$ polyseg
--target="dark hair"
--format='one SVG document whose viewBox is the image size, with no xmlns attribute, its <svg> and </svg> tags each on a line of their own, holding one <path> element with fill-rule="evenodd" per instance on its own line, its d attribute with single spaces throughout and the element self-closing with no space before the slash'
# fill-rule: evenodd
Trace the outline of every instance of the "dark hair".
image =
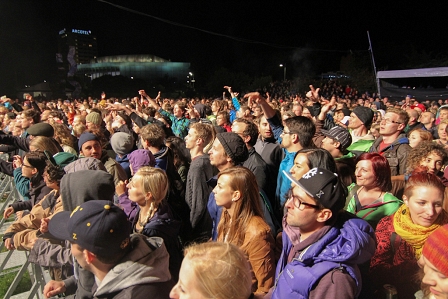
<svg viewBox="0 0 448 299">
<path fill-rule="evenodd" d="M 392 190 L 391 173 L 390 166 L 388 160 L 384 157 L 377 153 L 364 153 L 359 156 L 356 163 L 363 160 L 368 160 L 372 162 L 372 166 L 373 172 L 375 176 L 375 187 L 379 188 L 384 192 Z"/>
<path fill-rule="evenodd" d="M 313 146 L 312 139 L 315 133 L 316 128 L 312 120 L 306 117 L 302 116 L 294 116 L 296 117 L 289 118 L 284 121 L 285 125 L 288 127 L 291 132 L 298 134 L 299 138 L 299 142 L 302 148 L 308 148 Z"/>
<path fill-rule="evenodd" d="M 178 168 L 183 165 L 188 167 L 189 164 L 191 160 L 189 152 L 186 148 L 185 142 L 183 139 L 176 136 L 171 136 L 166 139 L 166 144 L 172 151 L 174 155 L 174 164 L 176 168 Z"/>
<path fill-rule="evenodd" d="M 246 119 L 242 118 L 239 118 L 235 119 L 234 123 L 238 122 L 239 123 L 244 123 L 246 126 L 243 132 L 243 135 L 246 136 L 250 136 L 250 141 L 247 143 L 251 146 L 253 146 L 256 144 L 258 137 L 259 133 L 258 128 L 255 123 Z"/>
<path fill-rule="evenodd" d="M 47 174 L 47 180 L 52 183 L 56 182 L 59 185 L 62 178 L 65 174 L 65 171 L 58 165 L 53 165 L 48 159 L 46 163 L 47 165 L 45 171 Z"/>
<path fill-rule="evenodd" d="M 36 124 L 40 122 L 40 113 L 33 109 L 30 109 L 26 110 L 21 114 L 27 118 L 29 118 L 33 119 L 33 124 Z"/>
<path fill-rule="evenodd" d="M 34 152 L 29 152 L 25 154 L 24 158 L 26 157 L 30 166 L 31 166 L 37 169 L 36 173 L 30 180 L 33 185 L 37 185 L 41 182 L 43 178 L 43 174 L 47 165 L 47 163 L 46 165 L 47 159 L 44 153 L 40 151 L 32 151 Z"/>
<path fill-rule="evenodd" d="M 298 154 L 303 153 L 301 154 L 306 154 L 307 158 L 307 164 L 310 169 L 318 167 L 319 168 L 327 169 L 328 170 L 334 173 L 337 173 L 337 170 L 335 160 L 327 150 L 320 148 L 310 148 L 306 149 L 303 149 L 298 151 L 295 155 L 294 160 Z"/>
</svg>

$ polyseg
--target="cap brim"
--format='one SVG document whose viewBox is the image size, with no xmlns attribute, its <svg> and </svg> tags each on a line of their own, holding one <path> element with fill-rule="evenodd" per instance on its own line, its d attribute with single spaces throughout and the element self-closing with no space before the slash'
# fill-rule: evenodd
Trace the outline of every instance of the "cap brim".
<svg viewBox="0 0 448 299">
<path fill-rule="evenodd" d="M 311 192 L 310 192 L 297 180 L 288 172 L 284 170 L 283 171 L 283 172 L 288 179 L 294 184 L 301 188 L 302 189 L 310 196 L 314 198 L 314 197 Z"/>
<path fill-rule="evenodd" d="M 53 216 L 49 222 L 48 227 L 48 229 L 51 235 L 60 240 L 69 240 L 70 238 L 70 234 L 68 230 L 68 224 L 70 217 L 71 212 L 65 211 L 57 213 Z"/>
<path fill-rule="evenodd" d="M 327 137 L 331 137 L 330 133 L 329 135 L 329 130 L 323 130 L 322 128 L 321 133 L 321 134 Z"/>
</svg>

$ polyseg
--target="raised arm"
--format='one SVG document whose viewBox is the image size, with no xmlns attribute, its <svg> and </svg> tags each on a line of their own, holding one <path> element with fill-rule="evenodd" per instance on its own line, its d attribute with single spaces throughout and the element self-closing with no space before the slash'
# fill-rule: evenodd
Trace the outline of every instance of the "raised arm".
<svg viewBox="0 0 448 299">
<path fill-rule="evenodd" d="M 162 107 L 157 103 L 158 98 L 160 98 L 160 92 L 159 92 L 157 97 L 156 100 L 155 100 L 151 98 L 146 94 L 145 90 L 139 90 L 139 94 L 143 97 L 147 99 L 151 106 L 152 106 L 157 110 L 158 110 Z"/>
<path fill-rule="evenodd" d="M 238 102 L 237 95 L 235 92 L 233 92 L 231 87 L 229 86 L 224 86 L 224 87 L 230 94 L 232 99 L 232 103 L 235 108 L 236 111 L 240 111 L 241 107 L 240 103 Z"/>
<path fill-rule="evenodd" d="M 255 102 L 260 105 L 263 111 L 263 112 L 267 119 L 274 117 L 276 113 L 275 111 L 269 104 L 264 97 L 261 96 L 260 93 L 256 92 L 250 92 L 252 93 L 245 94 L 244 97 L 245 98 L 249 99 L 251 102 Z"/>
</svg>

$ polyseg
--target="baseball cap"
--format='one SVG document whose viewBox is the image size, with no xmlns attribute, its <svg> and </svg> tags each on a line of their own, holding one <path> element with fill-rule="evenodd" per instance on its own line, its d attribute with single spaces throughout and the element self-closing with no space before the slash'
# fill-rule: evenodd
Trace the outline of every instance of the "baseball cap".
<svg viewBox="0 0 448 299">
<path fill-rule="evenodd" d="M 301 179 L 299 180 L 294 179 L 290 173 L 284 170 L 283 172 L 290 181 L 302 189 L 317 202 L 321 204 L 324 207 L 334 212 L 337 212 L 344 208 L 347 195 L 347 189 L 342 184 L 336 174 L 328 170 L 321 168 L 313 168 L 303 175 Z"/>
<path fill-rule="evenodd" d="M 329 130 L 321 130 L 321 133 L 325 136 L 340 142 L 341 146 L 341 151 L 345 150 L 350 146 L 352 142 L 352 138 L 348 130 L 345 129 L 339 126 L 335 126 Z"/>
<path fill-rule="evenodd" d="M 49 232 L 55 237 L 61 240 L 67 240 L 77 244 L 83 248 L 101 257 L 112 257 L 126 251 L 130 243 L 131 226 L 124 211 L 115 205 L 111 201 L 99 200 L 92 200 L 84 203 L 74 209 L 73 212 L 65 211 L 55 214 L 49 223 Z"/>
<path fill-rule="evenodd" d="M 409 108 L 413 109 L 418 108 L 423 112 L 427 111 L 426 110 L 426 108 L 424 104 L 420 103 L 413 105 Z"/>
</svg>

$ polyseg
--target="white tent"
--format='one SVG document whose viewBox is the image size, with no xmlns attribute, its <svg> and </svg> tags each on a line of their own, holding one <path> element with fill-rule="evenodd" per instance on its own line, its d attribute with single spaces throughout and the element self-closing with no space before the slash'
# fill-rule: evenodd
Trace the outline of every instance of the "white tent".
<svg viewBox="0 0 448 299">
<path fill-rule="evenodd" d="M 381 71 L 377 72 L 377 77 L 380 81 L 380 91 L 381 97 L 387 97 L 399 100 L 403 99 L 406 95 L 410 95 L 420 101 L 427 100 L 436 100 L 442 98 L 448 98 L 448 67 L 439 67 L 437 68 L 433 68 L 411 69 L 403 70 Z"/>
</svg>

